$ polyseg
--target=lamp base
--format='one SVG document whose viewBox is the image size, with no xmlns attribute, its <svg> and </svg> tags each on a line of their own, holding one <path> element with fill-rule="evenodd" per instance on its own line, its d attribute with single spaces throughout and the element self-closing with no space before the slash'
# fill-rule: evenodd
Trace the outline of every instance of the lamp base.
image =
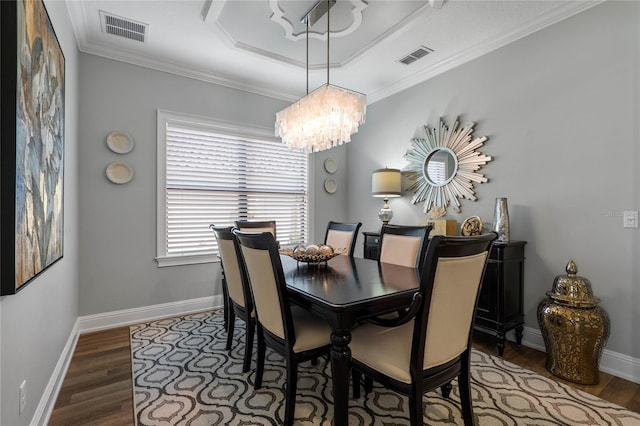
<svg viewBox="0 0 640 426">
<path fill-rule="evenodd" d="M 388 202 L 388 198 L 384 197 L 384 205 L 378 212 L 378 216 L 383 223 L 383 225 L 386 225 L 391 220 L 393 216 L 393 212 L 390 208 Z"/>
</svg>

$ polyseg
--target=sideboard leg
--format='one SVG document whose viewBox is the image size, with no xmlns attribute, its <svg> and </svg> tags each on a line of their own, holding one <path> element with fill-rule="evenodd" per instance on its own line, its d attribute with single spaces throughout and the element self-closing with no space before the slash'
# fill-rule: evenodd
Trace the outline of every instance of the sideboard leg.
<svg viewBox="0 0 640 426">
<path fill-rule="evenodd" d="M 522 342 L 523 332 L 524 327 L 522 326 L 517 326 L 515 330 L 516 337 L 516 341 L 519 346 Z"/>
<path fill-rule="evenodd" d="M 506 338 L 505 337 L 505 333 L 501 332 L 496 333 L 497 340 L 497 344 L 498 352 L 499 356 L 503 356 L 505 346 L 505 342 Z"/>
</svg>

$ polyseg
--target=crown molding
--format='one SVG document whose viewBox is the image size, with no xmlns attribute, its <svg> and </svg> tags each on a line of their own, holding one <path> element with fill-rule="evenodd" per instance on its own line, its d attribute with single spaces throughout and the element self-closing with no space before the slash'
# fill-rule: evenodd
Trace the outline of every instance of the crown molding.
<svg viewBox="0 0 640 426">
<path fill-rule="evenodd" d="M 376 92 L 367 94 L 369 105 L 418 84 L 491 52 L 554 24 L 602 3 L 607 0 L 588 0 L 590 1 L 564 3 L 551 11 L 530 22 L 528 25 L 520 27 L 499 37 L 475 45 L 434 65 L 406 77 Z"/>
<path fill-rule="evenodd" d="M 83 53 L 87 53 L 106 58 L 176 75 L 226 87 L 243 91 L 254 94 L 292 102 L 298 100 L 300 96 L 295 94 L 287 93 L 277 90 L 257 85 L 239 82 L 230 77 L 219 74 L 215 75 L 209 72 L 187 67 L 167 61 L 161 61 L 146 57 L 127 53 L 106 47 L 93 44 L 93 45 L 79 47 Z"/>
</svg>

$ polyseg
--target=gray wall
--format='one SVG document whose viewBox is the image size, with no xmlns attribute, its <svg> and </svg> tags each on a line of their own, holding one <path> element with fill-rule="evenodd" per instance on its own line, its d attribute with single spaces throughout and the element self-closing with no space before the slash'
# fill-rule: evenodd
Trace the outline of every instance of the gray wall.
<svg viewBox="0 0 640 426">
<path fill-rule="evenodd" d="M 0 298 L 0 413 L 0 424 L 15 426 L 29 424 L 78 317 L 78 168 L 77 163 L 78 67 L 78 51 L 65 4 L 61 2 L 46 1 L 46 6 L 65 56 L 66 83 L 65 98 L 65 127 L 64 214 L 64 257 L 53 265 L 16 294 Z M 27 381 L 27 404 L 22 416 L 18 415 L 18 389 L 23 379 Z"/>
<path fill-rule="evenodd" d="M 611 317 L 612 329 L 607 348 L 636 358 L 640 356 L 640 341 L 634 325 L 640 323 L 639 266 L 638 258 L 640 241 L 638 229 L 623 229 L 621 211 L 639 209 L 640 165 L 638 118 L 640 114 L 640 2 L 607 2 L 389 98 L 370 106 L 366 124 L 348 147 L 349 179 L 349 218 L 363 220 L 363 230 L 376 230 L 380 225 L 375 213 L 382 203 L 368 196 L 371 170 L 385 166 L 402 168 L 407 164 L 403 157 L 418 125 L 435 125 L 441 115 L 450 122 L 459 114 L 463 123 L 476 121 L 475 136 L 489 136 L 488 143 L 480 150 L 495 159 L 482 169 L 489 179 L 489 183 L 476 185 L 478 202 L 463 200 L 461 215 L 450 210 L 447 216 L 461 223 L 467 216 L 478 215 L 491 226 L 495 197 L 508 197 L 512 239 L 526 240 L 525 314 L 527 326 L 537 329 L 536 307 L 558 274 L 563 274 L 567 261 L 575 259 L 581 275 L 589 279 L 597 296 Z M 391 223 L 414 224 L 426 219 L 421 205 L 411 205 L 411 194 L 407 193 L 401 198 L 390 201 L 396 215 Z"/>
<path fill-rule="evenodd" d="M 367 121 L 350 145 L 312 155 L 312 240 L 321 240 L 327 220 L 363 221 L 363 231 L 380 228 L 376 213 L 382 201 L 370 197 L 370 171 L 380 167 L 404 167 L 403 155 L 417 126 L 434 123 L 439 116 L 477 121 L 476 134 L 490 137 L 482 151 L 495 159 L 483 169 L 491 182 L 477 186 L 478 202 L 463 201 L 462 214 L 448 214 L 459 221 L 476 213 L 490 224 L 495 196 L 508 196 L 513 238 L 527 240 L 526 299 L 527 326 L 536 328 L 535 307 L 571 257 L 577 262 L 581 275 L 588 277 L 612 320 L 612 334 L 607 348 L 636 358 L 640 357 L 640 343 L 632 325 L 640 321 L 639 266 L 633 262 L 639 256 L 639 230 L 623 229 L 619 211 L 639 209 L 640 153 L 638 149 L 640 101 L 640 5 L 636 2 L 608 2 L 399 94 L 369 106 Z M 158 268 L 155 263 L 156 108 L 267 127 L 273 126 L 274 113 L 289 103 L 83 54 L 78 54 L 64 2 L 46 2 L 66 58 L 65 235 L 64 258 L 18 294 L 0 298 L 0 424 L 17 425 L 29 423 L 78 316 L 108 312 L 219 294 L 217 264 Z M 108 162 L 125 158 L 135 169 L 134 181 L 119 187 L 108 182 L 103 173 Z M 104 137 L 114 129 L 130 132 L 137 142 L 134 151 L 123 158 L 107 150 Z M 410 205 L 410 194 L 390 201 L 396 215 L 392 223 L 417 223 L 425 219 L 420 206 Z M 328 175 L 321 166 L 329 155 L 338 161 L 338 192 L 329 196 L 321 188 Z M 27 379 L 27 411 L 18 417 L 18 385 Z"/>
<path fill-rule="evenodd" d="M 96 314 L 216 295 L 221 293 L 218 263 L 158 268 L 154 260 L 156 251 L 156 110 L 160 109 L 272 129 L 276 112 L 287 106 L 288 102 L 278 100 L 86 54 L 80 54 L 80 80 L 81 94 L 79 164 L 80 184 L 80 315 Z M 105 178 L 105 166 L 115 160 L 125 160 L 134 168 L 134 179 L 126 185 L 115 185 Z M 135 139 L 134 151 L 125 155 L 114 154 L 106 145 L 106 137 L 110 131 L 126 131 Z M 312 220 L 324 223 L 320 238 L 324 237 L 324 228 L 333 208 L 326 207 L 327 194 L 312 189 L 322 201 Z M 334 196 L 346 199 L 345 168 L 344 159 L 346 150 L 337 153 L 340 170 L 337 174 L 341 188 Z M 320 166 L 311 165 L 311 169 L 323 174 L 322 162 L 324 157 L 314 154 Z M 346 217 L 346 202 L 340 202 L 340 217 Z"/>
</svg>

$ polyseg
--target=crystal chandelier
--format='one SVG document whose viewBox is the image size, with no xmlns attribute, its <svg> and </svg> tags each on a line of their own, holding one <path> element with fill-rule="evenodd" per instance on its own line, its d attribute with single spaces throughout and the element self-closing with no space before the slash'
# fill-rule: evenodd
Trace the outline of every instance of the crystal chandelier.
<svg viewBox="0 0 640 426">
<path fill-rule="evenodd" d="M 276 114 L 275 130 L 278 137 L 292 149 L 304 150 L 308 152 L 317 152 L 350 142 L 352 134 L 357 132 L 360 124 L 364 123 L 366 111 L 366 96 L 360 93 L 329 84 L 329 59 L 330 15 L 329 10 L 336 0 L 320 0 L 303 19 L 307 27 L 307 95 L 283 110 Z M 310 93 L 308 91 L 308 33 L 311 19 L 319 19 L 318 14 L 319 6 L 326 5 L 327 18 L 327 83 Z"/>
</svg>

